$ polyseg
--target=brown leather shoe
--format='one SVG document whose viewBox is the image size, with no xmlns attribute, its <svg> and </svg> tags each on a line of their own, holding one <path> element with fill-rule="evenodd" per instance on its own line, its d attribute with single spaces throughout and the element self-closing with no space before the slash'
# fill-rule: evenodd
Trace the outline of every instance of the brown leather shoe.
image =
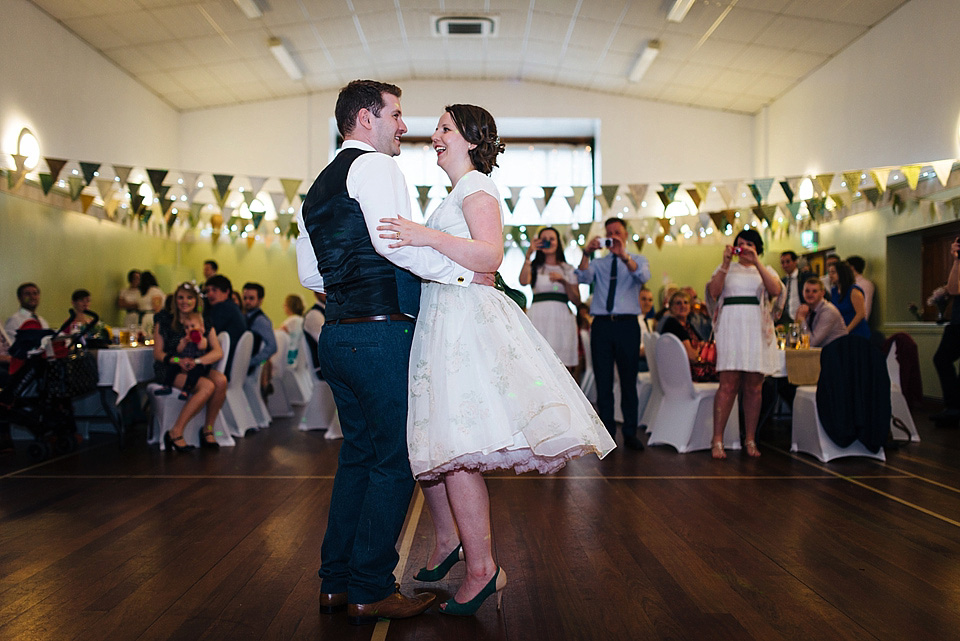
<svg viewBox="0 0 960 641">
<path fill-rule="evenodd" d="M 407 597 L 400 593 L 398 586 L 395 592 L 387 597 L 377 602 L 368 604 L 348 604 L 347 611 L 349 623 L 357 625 L 376 623 L 379 618 L 395 619 L 406 618 L 421 614 L 435 601 L 437 595 L 427 592 L 419 593 L 412 597 Z"/>
<path fill-rule="evenodd" d="M 347 592 L 339 593 L 319 593 L 319 612 L 323 614 L 330 614 L 345 610 L 347 605 Z"/>
</svg>

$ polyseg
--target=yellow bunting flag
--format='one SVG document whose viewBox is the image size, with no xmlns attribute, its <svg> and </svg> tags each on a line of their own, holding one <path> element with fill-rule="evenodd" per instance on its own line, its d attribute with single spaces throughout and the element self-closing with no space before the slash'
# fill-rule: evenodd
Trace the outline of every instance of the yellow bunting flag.
<svg viewBox="0 0 960 641">
<path fill-rule="evenodd" d="M 290 206 L 293 207 L 295 198 L 302 180 L 296 179 L 290 179 L 282 178 L 280 181 L 285 195 Z"/>
<path fill-rule="evenodd" d="M 671 225 L 670 220 L 665 218 L 657 219 L 660 225 L 661 229 L 664 234 L 670 234 Z"/>
<path fill-rule="evenodd" d="M 710 187 L 712 183 L 708 181 L 706 182 L 697 182 L 693 183 L 698 194 L 700 198 L 700 202 L 706 201 Z"/>
<path fill-rule="evenodd" d="M 830 173 L 828 174 L 820 174 L 815 177 L 815 189 L 819 184 L 819 191 L 825 196 L 829 191 L 835 174 Z"/>
<path fill-rule="evenodd" d="M 248 250 L 253 248 L 255 241 L 255 236 L 251 233 L 245 238 L 246 244 Z"/>
<path fill-rule="evenodd" d="M 119 204 L 119 199 L 115 193 L 104 199 L 104 210 L 108 218 L 112 220 L 116 219 L 116 210 Z"/>
<path fill-rule="evenodd" d="M 846 184 L 846 188 L 852 195 L 859 191 L 859 186 L 862 180 L 863 173 L 859 170 L 854 172 L 843 172 L 844 180 Z"/>
<path fill-rule="evenodd" d="M 886 191 L 888 181 L 891 170 L 890 168 L 879 168 L 871 170 L 870 174 L 874 181 L 876 187 L 882 193 Z"/>
<path fill-rule="evenodd" d="M 90 207 L 95 200 L 95 196 L 88 194 L 80 194 L 81 205 L 83 213 L 87 213 Z"/>
<path fill-rule="evenodd" d="M 930 164 L 936 174 L 942 186 L 946 187 L 955 164 L 955 159 L 948 159 L 946 160 L 936 161 Z"/>
<path fill-rule="evenodd" d="M 914 164 L 910 165 L 907 165 L 900 167 L 909 185 L 911 190 L 916 190 L 917 187 L 922 166 L 918 164 Z"/>
<path fill-rule="evenodd" d="M 666 235 L 664 234 L 665 235 L 660 235 L 656 237 L 654 241 L 656 246 L 658 250 L 661 249 L 665 239 Z"/>
<path fill-rule="evenodd" d="M 605 185 L 601 185 L 601 193 L 603 197 L 601 204 L 605 210 L 611 208 L 614 202 L 617 193 L 619 189 L 619 185 L 612 185 L 609 184 Z"/>
</svg>

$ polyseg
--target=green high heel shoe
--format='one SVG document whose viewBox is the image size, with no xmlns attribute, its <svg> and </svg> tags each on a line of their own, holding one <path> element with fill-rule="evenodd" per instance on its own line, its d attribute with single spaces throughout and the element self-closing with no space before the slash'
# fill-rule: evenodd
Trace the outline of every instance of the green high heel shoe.
<svg viewBox="0 0 960 641">
<path fill-rule="evenodd" d="M 451 568 L 459 561 L 464 560 L 464 556 L 461 543 L 437 566 L 433 569 L 421 568 L 414 577 L 415 580 L 426 582 L 433 582 L 438 581 L 445 577 Z"/>
<path fill-rule="evenodd" d="M 440 612 L 445 614 L 459 616 L 473 616 L 482 604 L 491 594 L 495 593 L 497 598 L 497 610 L 500 610 L 502 603 L 502 591 L 507 582 L 506 573 L 498 566 L 497 571 L 485 587 L 481 590 L 479 594 L 469 601 L 465 603 L 459 603 L 453 598 L 446 601 L 440 608 Z"/>
</svg>

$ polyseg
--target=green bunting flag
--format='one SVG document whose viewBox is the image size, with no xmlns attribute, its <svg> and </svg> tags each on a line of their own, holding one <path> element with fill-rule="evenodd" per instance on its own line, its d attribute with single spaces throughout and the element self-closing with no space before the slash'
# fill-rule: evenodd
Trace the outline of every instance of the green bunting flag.
<svg viewBox="0 0 960 641">
<path fill-rule="evenodd" d="M 871 205 L 876 206 L 880 196 L 880 190 L 874 187 L 862 189 L 862 192 L 869 201 Z"/>
<path fill-rule="evenodd" d="M 100 166 L 100 163 L 80 162 L 79 164 L 85 181 L 87 185 L 90 185 L 96 176 Z"/>
<path fill-rule="evenodd" d="M 45 195 L 48 195 L 55 181 L 52 175 L 47 173 L 38 174 L 41 184 L 42 189 Z"/>
<path fill-rule="evenodd" d="M 601 193 L 603 197 L 601 204 L 605 210 L 611 208 L 617 193 L 619 189 L 619 185 L 609 185 L 601 185 Z"/>
<path fill-rule="evenodd" d="M 290 207 L 295 206 L 294 201 L 300 185 L 304 181 L 297 179 L 290 179 L 284 178 L 279 180 Z"/>
<path fill-rule="evenodd" d="M 159 192 L 164 180 L 168 174 L 168 170 L 154 169 L 146 169 L 150 182 L 152 188 L 155 193 Z"/>
<path fill-rule="evenodd" d="M 790 185 L 788 181 L 781 181 L 780 185 L 789 203 L 793 203 L 794 191 Z"/>
<path fill-rule="evenodd" d="M 662 183 L 661 186 L 663 191 L 670 203 L 672 203 L 675 199 L 675 197 L 681 183 Z"/>
<path fill-rule="evenodd" d="M 76 201 L 79 197 L 85 185 L 81 176 L 77 175 L 72 175 L 68 177 L 69 191 L 71 201 Z"/>
</svg>

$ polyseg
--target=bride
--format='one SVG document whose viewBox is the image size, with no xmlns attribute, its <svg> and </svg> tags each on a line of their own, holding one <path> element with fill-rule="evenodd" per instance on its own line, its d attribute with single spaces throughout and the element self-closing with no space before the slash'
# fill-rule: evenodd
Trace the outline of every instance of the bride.
<svg viewBox="0 0 960 641">
<path fill-rule="evenodd" d="M 459 560 L 466 560 L 467 574 L 455 595 L 440 607 L 445 614 L 472 615 L 489 595 L 496 593 L 498 606 L 507 575 L 493 559 L 488 490 L 481 472 L 496 469 L 553 473 L 565 465 L 566 461 L 591 452 L 602 458 L 616 445 L 556 353 L 512 300 L 495 288 L 473 285 L 462 287 L 424 281 L 411 355 L 407 440 L 412 471 L 420 483 L 434 522 L 435 546 L 426 565 L 414 577 L 420 581 L 439 581 Z M 493 117 L 481 107 L 459 104 L 447 106 L 431 139 L 439 164 L 454 187 L 424 226 L 401 218 L 380 219 L 381 238 L 394 240 L 390 247 L 409 245 L 432 247 L 474 272 L 495 272 L 503 258 L 502 217 L 499 192 L 489 176 L 502 149 Z"/>
</svg>

